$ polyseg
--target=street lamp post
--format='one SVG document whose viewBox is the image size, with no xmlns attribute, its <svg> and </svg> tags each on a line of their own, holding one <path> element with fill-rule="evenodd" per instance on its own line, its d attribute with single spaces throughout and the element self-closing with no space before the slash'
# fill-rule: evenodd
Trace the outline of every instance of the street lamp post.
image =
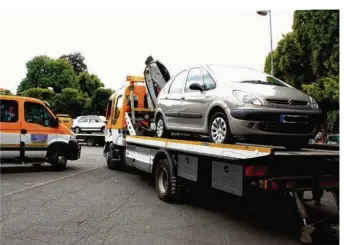
<svg viewBox="0 0 344 245">
<path fill-rule="evenodd" d="M 260 16 L 265 16 L 269 14 L 270 30 L 270 47 L 271 51 L 270 52 L 271 68 L 271 74 L 273 77 L 273 48 L 272 31 L 272 25 L 271 14 L 271 10 L 260 10 L 256 12 L 258 13 L 256 14 L 262 15 Z"/>
</svg>

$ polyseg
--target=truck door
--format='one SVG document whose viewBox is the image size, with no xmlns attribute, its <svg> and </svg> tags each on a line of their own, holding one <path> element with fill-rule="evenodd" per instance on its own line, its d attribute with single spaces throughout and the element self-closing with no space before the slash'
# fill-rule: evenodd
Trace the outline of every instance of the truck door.
<svg viewBox="0 0 344 245">
<path fill-rule="evenodd" d="M 19 158 L 20 154 L 20 134 L 21 136 L 20 129 L 21 131 L 19 108 L 18 101 L 16 100 L 4 99 L 0 99 L 1 114 L 0 117 L 0 157 L 5 159 L 5 158 L 9 159 L 14 158 Z"/>
<path fill-rule="evenodd" d="M 55 141 L 57 137 L 58 129 L 53 127 L 53 122 L 54 118 L 46 108 L 41 104 L 35 102 L 25 101 L 24 104 L 24 118 L 22 126 L 21 142 L 23 142 L 25 151 L 25 157 L 32 158 L 45 158 L 47 149 L 49 143 Z"/>
</svg>

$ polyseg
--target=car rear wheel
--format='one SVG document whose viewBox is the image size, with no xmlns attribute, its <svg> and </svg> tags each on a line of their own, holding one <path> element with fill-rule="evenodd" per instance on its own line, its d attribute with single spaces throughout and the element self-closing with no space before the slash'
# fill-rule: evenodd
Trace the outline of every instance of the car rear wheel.
<svg viewBox="0 0 344 245">
<path fill-rule="evenodd" d="M 159 115 L 156 122 L 156 136 L 160 138 L 167 138 L 171 135 L 170 134 L 167 130 L 165 124 L 165 123 L 161 115 Z"/>
<path fill-rule="evenodd" d="M 233 143 L 233 139 L 230 130 L 228 120 L 226 116 L 223 112 L 216 112 L 211 118 L 209 125 L 209 135 L 211 142 L 222 144 L 220 143 Z"/>
<path fill-rule="evenodd" d="M 75 133 L 77 133 L 77 134 L 81 132 L 81 129 L 78 127 L 75 128 Z"/>
</svg>

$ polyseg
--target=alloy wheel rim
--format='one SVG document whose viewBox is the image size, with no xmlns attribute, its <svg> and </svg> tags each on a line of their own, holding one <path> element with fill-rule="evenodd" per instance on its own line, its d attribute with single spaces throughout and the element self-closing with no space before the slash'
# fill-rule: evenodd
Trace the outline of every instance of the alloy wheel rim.
<svg viewBox="0 0 344 245">
<path fill-rule="evenodd" d="M 163 119 L 159 119 L 157 125 L 157 133 L 158 137 L 162 137 L 163 132 L 164 128 L 164 124 L 162 120 Z"/>
<path fill-rule="evenodd" d="M 211 126 L 211 136 L 214 142 L 217 143 L 223 143 L 225 139 L 227 132 L 227 128 L 225 120 L 221 117 L 218 117 L 214 119 Z"/>
</svg>

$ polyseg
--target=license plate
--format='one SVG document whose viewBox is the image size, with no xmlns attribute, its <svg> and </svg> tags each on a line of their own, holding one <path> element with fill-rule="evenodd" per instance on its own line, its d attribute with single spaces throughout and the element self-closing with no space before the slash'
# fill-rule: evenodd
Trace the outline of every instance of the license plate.
<svg viewBox="0 0 344 245">
<path fill-rule="evenodd" d="M 297 123 L 308 124 L 308 116 L 294 115 L 280 115 L 280 123 Z"/>
</svg>

